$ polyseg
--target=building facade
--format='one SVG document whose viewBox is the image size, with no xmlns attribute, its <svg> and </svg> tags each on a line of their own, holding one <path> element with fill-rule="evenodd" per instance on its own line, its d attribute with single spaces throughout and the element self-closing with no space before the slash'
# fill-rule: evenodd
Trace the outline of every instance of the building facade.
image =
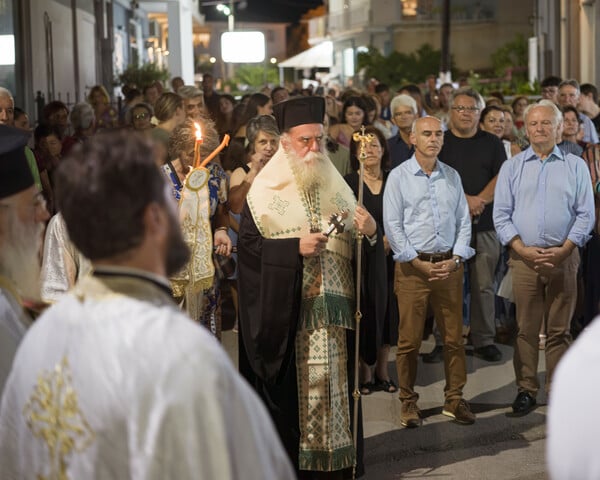
<svg viewBox="0 0 600 480">
<path fill-rule="evenodd" d="M 0 47 L 0 84 L 13 92 L 16 105 L 26 110 L 36 121 L 36 102 L 41 98 L 45 102 L 58 99 L 70 105 L 85 99 L 92 86 L 101 84 L 110 92 L 115 95 L 115 77 L 130 64 L 140 65 L 144 62 L 153 61 L 168 67 L 172 76 L 181 76 L 188 82 L 194 82 L 193 25 L 203 23 L 203 19 L 199 13 L 198 0 L 152 0 L 145 2 L 122 0 L 0 0 Z M 158 28 L 152 16 L 164 15 L 167 20 L 167 28 Z"/>
<path fill-rule="evenodd" d="M 600 61 L 598 57 L 600 42 L 600 0 L 536 0 L 535 31 L 535 37 L 537 41 L 539 79 L 549 75 L 557 75 L 563 78 L 576 78 L 582 83 L 590 83 L 600 86 Z"/>
</svg>

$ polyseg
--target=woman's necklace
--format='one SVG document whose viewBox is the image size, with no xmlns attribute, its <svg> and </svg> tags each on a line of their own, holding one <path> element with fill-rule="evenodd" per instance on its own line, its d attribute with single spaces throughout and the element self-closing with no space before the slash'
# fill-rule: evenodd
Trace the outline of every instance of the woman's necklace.
<svg viewBox="0 0 600 480">
<path fill-rule="evenodd" d="M 382 178 L 382 172 L 379 168 L 377 174 L 373 174 L 372 172 L 366 169 L 364 171 L 364 179 L 367 181 L 376 182 L 381 180 Z"/>
</svg>

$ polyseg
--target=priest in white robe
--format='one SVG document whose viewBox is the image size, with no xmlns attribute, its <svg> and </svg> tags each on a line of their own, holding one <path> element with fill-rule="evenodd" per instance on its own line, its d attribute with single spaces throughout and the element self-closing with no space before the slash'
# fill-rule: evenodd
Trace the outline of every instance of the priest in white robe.
<svg viewBox="0 0 600 480">
<path fill-rule="evenodd" d="M 50 219 L 46 231 L 44 245 L 44 250 L 40 280 L 42 301 L 49 303 L 54 303 L 65 293 L 70 290 L 79 279 L 91 272 L 91 263 L 75 247 L 69 237 L 62 215 L 58 213 Z"/>
<path fill-rule="evenodd" d="M 49 217 L 42 197 L 34 183 L 34 179 L 25 155 L 25 148 L 28 138 L 23 132 L 0 124 L 0 395 L 11 367 L 16 350 L 27 329 L 32 321 L 32 317 L 25 307 L 33 307 L 39 300 L 38 280 L 40 268 L 38 257 L 41 247 L 43 224 Z"/>
<path fill-rule="evenodd" d="M 189 252 L 183 240 L 168 187 L 152 159 L 152 147 L 141 138 L 121 133 L 94 139 L 62 164 L 57 173 L 57 200 L 71 239 L 79 251 L 93 262 L 93 274 L 84 278 L 36 321 L 22 342 L 14 362 L 0 406 L 0 462 L 3 479 L 47 478 L 74 479 L 294 479 L 294 472 L 262 403 L 235 371 L 225 352 L 211 335 L 180 312 L 172 300 L 167 277 L 186 263 Z"/>
</svg>

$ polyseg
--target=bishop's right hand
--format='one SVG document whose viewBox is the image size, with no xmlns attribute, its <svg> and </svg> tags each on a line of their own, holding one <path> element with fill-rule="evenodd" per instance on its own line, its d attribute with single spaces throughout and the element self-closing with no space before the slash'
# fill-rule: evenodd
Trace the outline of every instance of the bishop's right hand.
<svg viewBox="0 0 600 480">
<path fill-rule="evenodd" d="M 300 238 L 299 247 L 299 253 L 304 257 L 315 257 L 321 254 L 326 248 L 327 243 L 328 239 L 321 231 L 316 233 L 312 233 Z"/>
</svg>

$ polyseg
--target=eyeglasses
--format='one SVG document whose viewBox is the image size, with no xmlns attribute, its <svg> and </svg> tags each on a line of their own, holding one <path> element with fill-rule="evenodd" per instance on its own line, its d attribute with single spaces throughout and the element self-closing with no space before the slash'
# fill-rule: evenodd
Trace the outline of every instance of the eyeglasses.
<svg viewBox="0 0 600 480">
<path fill-rule="evenodd" d="M 138 114 L 135 114 L 134 117 L 135 120 L 144 119 L 148 117 L 148 114 L 146 113 L 142 113 Z"/>
<path fill-rule="evenodd" d="M 460 113 L 466 112 L 470 114 L 476 113 L 480 110 L 478 107 L 474 106 L 468 107 L 462 105 L 458 105 L 456 106 L 452 106 L 452 109 L 459 112 Z"/>
</svg>

